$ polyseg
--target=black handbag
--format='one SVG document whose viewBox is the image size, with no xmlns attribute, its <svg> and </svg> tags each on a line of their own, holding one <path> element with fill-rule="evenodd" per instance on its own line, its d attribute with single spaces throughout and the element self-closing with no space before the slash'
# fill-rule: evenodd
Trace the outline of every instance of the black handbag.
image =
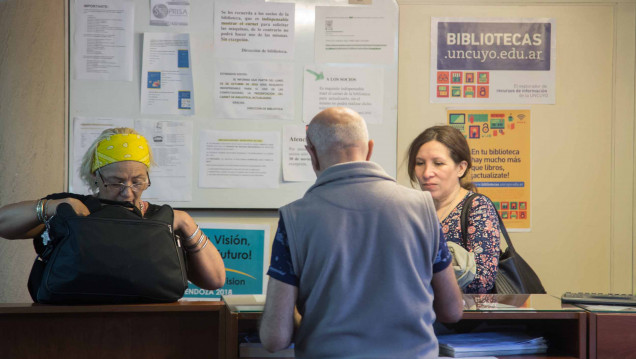
<svg viewBox="0 0 636 359">
<path fill-rule="evenodd" d="M 501 233 L 505 239 L 507 246 L 506 250 L 500 254 L 497 275 L 496 274 L 494 293 L 501 294 L 545 294 L 546 292 L 538 276 L 531 267 L 519 254 L 515 249 L 510 239 L 499 213 L 497 212 L 499 223 Z M 473 192 L 466 200 L 462 209 L 461 218 L 462 244 L 466 249 L 467 245 L 466 240 L 467 236 L 468 220 L 469 211 L 474 197 L 481 195 Z"/>
<path fill-rule="evenodd" d="M 171 207 L 166 205 L 159 207 L 150 218 L 143 218 L 137 209 L 127 208 L 125 203 L 101 205 L 95 211 L 90 207 L 91 214 L 87 216 L 78 216 L 69 204 L 64 203 L 57 206 L 56 213 L 47 224 L 49 240 L 33 265 L 29 279 L 29 291 L 33 300 L 39 303 L 62 304 L 106 304 L 129 303 L 174 302 L 182 297 L 188 285 L 184 254 L 179 241 L 174 234 L 172 228 L 174 213 Z"/>
</svg>

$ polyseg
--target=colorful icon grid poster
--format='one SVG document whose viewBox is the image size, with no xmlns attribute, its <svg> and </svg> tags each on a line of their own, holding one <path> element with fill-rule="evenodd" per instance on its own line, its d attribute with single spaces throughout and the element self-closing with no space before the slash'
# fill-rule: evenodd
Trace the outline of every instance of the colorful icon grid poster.
<svg viewBox="0 0 636 359">
<path fill-rule="evenodd" d="M 447 109 L 447 121 L 449 125 L 456 128 L 462 132 L 466 138 L 471 149 L 472 167 L 470 173 L 472 181 L 478 192 L 487 196 L 491 199 L 502 218 L 507 229 L 511 230 L 528 231 L 531 227 L 531 182 L 530 109 Z"/>
</svg>

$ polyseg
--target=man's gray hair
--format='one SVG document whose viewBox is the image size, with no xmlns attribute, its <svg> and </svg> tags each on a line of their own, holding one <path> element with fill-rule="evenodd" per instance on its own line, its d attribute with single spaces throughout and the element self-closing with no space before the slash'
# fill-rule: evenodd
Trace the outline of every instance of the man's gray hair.
<svg viewBox="0 0 636 359">
<path fill-rule="evenodd" d="M 359 146 L 362 144 L 366 145 L 369 140 L 368 130 L 365 121 L 358 114 L 351 110 L 347 109 L 349 111 L 339 111 L 337 121 L 312 121 L 309 126 L 307 131 L 307 135 L 312 144 L 316 149 L 319 155 L 327 153 L 331 151 L 336 150 Z"/>
</svg>

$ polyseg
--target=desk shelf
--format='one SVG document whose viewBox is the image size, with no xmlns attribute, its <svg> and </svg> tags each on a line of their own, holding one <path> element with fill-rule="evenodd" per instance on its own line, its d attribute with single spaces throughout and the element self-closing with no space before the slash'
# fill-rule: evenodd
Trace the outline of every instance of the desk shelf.
<svg viewBox="0 0 636 359">
<path fill-rule="evenodd" d="M 457 326 L 467 328 L 481 326 L 486 328 L 509 327 L 521 327 L 528 332 L 538 333 L 546 338 L 549 344 L 548 354 L 541 354 L 520 356 L 520 358 L 572 358 L 585 359 L 587 355 L 586 341 L 587 331 L 587 314 L 583 312 L 523 312 L 519 313 L 499 312 L 483 312 L 479 313 L 467 312 Z M 512 359 L 514 356 L 505 356 L 504 358 Z"/>
<path fill-rule="evenodd" d="M 532 329 L 537 328 L 543 331 L 551 343 L 561 343 L 552 347 L 548 353 L 539 355 L 505 356 L 504 359 L 586 359 L 586 322 L 587 318 L 585 312 L 525 312 L 519 313 L 497 312 L 466 312 L 459 324 L 466 326 L 487 322 L 492 325 L 499 325 L 522 324 Z M 228 311 L 227 352 L 229 359 L 238 359 L 238 333 L 243 331 L 256 330 L 261 313 L 237 313 Z"/>
<path fill-rule="evenodd" d="M 576 358 L 583 359 L 587 358 L 587 313 L 576 306 L 561 303 L 560 299 L 547 294 L 523 295 L 496 295 L 464 295 L 465 308 L 462 320 L 457 324 L 458 330 L 464 331 L 482 326 L 478 329 L 506 328 L 519 328 L 527 332 L 543 336 L 548 340 L 549 345 L 547 354 L 528 355 L 520 356 L 522 358 Z M 503 358 L 513 359 L 512 355 Z"/>
<path fill-rule="evenodd" d="M 257 331 L 258 329 L 258 322 L 261 317 L 261 313 L 252 313 L 254 312 L 244 313 L 232 312 L 228 310 L 226 319 L 227 327 L 226 347 L 227 359 L 239 359 L 239 341 L 238 334 L 242 332 Z"/>
<path fill-rule="evenodd" d="M 510 359 L 531 359 L 535 358 L 550 359 L 587 359 L 587 313 L 577 307 L 566 305 L 562 306 L 559 300 L 547 295 L 499 296 L 486 296 L 489 303 L 493 304 L 493 298 L 503 305 L 507 303 L 518 303 L 521 309 L 509 311 L 501 310 L 487 310 L 467 307 L 462 319 L 455 327 L 467 329 L 485 325 L 492 326 L 523 326 L 532 331 L 540 332 L 550 341 L 551 345 L 548 353 L 539 355 L 507 356 L 501 358 Z M 256 330 L 261 313 L 228 312 L 226 321 L 228 325 L 227 335 L 227 357 L 231 359 L 238 359 L 238 333 L 243 331 Z M 474 303 L 474 297 L 484 299 L 483 295 L 478 296 L 467 296 L 467 303 Z"/>
<path fill-rule="evenodd" d="M 515 295 L 511 296 L 493 295 L 465 295 L 466 309 L 462 319 L 455 327 L 467 329 L 486 324 L 490 326 L 523 326 L 532 331 L 541 332 L 549 341 L 551 345 L 548 353 L 539 355 L 505 356 L 504 359 L 587 359 L 587 313 L 579 308 L 569 305 L 562 305 L 560 300 L 548 295 Z M 228 312 L 226 321 L 228 325 L 227 335 L 227 354 L 229 359 L 238 359 L 238 333 L 243 331 L 256 330 L 261 313 Z M 497 303 L 510 308 L 510 310 L 492 310 L 484 309 Z"/>
</svg>

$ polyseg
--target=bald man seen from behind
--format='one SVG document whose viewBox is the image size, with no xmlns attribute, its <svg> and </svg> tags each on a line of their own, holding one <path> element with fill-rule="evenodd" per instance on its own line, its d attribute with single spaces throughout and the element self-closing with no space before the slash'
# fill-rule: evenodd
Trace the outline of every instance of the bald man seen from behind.
<svg viewBox="0 0 636 359">
<path fill-rule="evenodd" d="M 278 230 L 273 244 L 266 303 L 260 328 L 260 337 L 264 347 L 271 351 L 283 350 L 294 340 L 296 358 L 438 358 L 438 344 L 433 329 L 433 321 L 456 322 L 462 317 L 462 298 L 451 264 L 452 258 L 447 248 L 430 194 L 401 186 L 377 164 L 370 161 L 373 148 L 364 119 L 352 109 L 336 107 L 324 110 L 313 118 L 307 129 L 307 147 L 317 179 L 302 198 L 281 208 Z"/>
</svg>

